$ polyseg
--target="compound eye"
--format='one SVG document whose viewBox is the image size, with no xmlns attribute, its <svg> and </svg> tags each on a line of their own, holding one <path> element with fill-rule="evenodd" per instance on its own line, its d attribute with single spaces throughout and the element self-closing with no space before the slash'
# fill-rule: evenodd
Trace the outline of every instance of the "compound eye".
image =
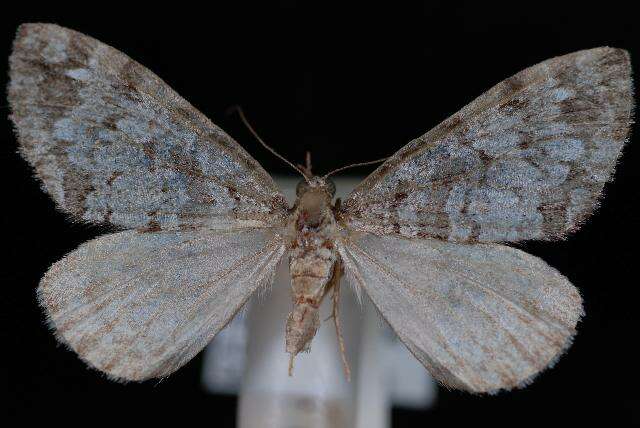
<svg viewBox="0 0 640 428">
<path fill-rule="evenodd" d="M 331 195 L 331 197 L 335 196 L 336 189 L 336 185 L 335 184 L 331 178 L 326 178 L 325 180 L 325 184 L 327 192 Z"/>
<path fill-rule="evenodd" d="M 303 179 L 299 181 L 296 187 L 296 196 L 300 197 L 300 196 L 308 190 L 309 186 L 305 179 Z"/>
</svg>

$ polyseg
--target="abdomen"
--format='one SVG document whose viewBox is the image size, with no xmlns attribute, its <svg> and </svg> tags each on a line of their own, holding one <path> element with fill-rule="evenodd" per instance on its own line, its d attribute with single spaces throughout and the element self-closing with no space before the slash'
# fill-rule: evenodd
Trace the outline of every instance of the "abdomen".
<svg viewBox="0 0 640 428">
<path fill-rule="evenodd" d="M 290 266 L 292 299 L 294 307 L 287 320 L 286 337 L 287 352 L 294 355 L 302 351 L 308 350 L 311 341 L 319 326 L 319 307 L 333 277 L 338 255 L 333 249 L 323 248 L 300 247 L 292 249 L 290 256 Z"/>
</svg>

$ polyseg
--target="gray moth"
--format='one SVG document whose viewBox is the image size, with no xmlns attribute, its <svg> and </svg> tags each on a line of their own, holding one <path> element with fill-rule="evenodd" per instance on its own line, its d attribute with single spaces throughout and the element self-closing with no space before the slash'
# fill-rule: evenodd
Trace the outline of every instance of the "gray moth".
<svg viewBox="0 0 640 428">
<path fill-rule="evenodd" d="M 580 293 L 564 276 L 541 260 L 507 244 L 530 240 L 559 240 L 576 230 L 595 209 L 605 183 L 611 178 L 632 122 L 633 99 L 629 54 L 623 50 L 603 46 L 550 59 L 506 79 L 430 131 L 403 147 L 353 190 L 343 203 L 334 202 L 331 181 L 304 168 L 295 204 L 290 208 L 272 179 L 245 150 L 151 72 L 119 51 L 85 35 L 52 24 L 25 24 L 19 27 L 10 59 L 9 104 L 21 152 L 58 208 L 79 222 L 114 225 L 119 231 L 88 241 L 48 269 L 38 288 L 38 298 L 58 339 L 76 352 L 87 364 L 118 380 L 141 380 L 166 377 L 190 360 L 232 319 L 253 293 L 271 285 L 277 266 L 286 259 L 291 274 L 292 310 L 286 321 L 286 350 L 292 357 L 308 349 L 319 326 L 318 307 L 329 292 L 334 303 L 334 320 L 339 333 L 338 301 L 340 280 L 344 273 L 359 293 L 364 291 L 409 350 L 443 385 L 481 394 L 522 386 L 551 364 L 570 346 L 583 310 Z"/>
</svg>

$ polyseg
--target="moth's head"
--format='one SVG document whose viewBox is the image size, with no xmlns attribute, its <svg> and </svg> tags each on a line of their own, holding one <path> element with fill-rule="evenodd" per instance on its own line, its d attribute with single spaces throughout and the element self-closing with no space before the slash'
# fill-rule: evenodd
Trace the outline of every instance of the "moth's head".
<svg viewBox="0 0 640 428">
<path fill-rule="evenodd" d="M 308 193 L 322 193 L 327 194 L 330 200 L 334 197 L 336 189 L 335 184 L 330 178 L 326 178 L 314 176 L 307 180 L 303 179 L 298 182 L 296 189 L 296 196 L 299 198 Z"/>
</svg>

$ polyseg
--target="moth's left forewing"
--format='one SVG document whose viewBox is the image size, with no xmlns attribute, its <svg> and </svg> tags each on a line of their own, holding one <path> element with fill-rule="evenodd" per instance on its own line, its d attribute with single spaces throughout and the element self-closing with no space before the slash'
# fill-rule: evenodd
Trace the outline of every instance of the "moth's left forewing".
<svg viewBox="0 0 640 428">
<path fill-rule="evenodd" d="M 144 228 L 155 230 L 170 230 L 202 227 L 222 229 L 271 226 L 282 223 L 287 209 L 286 201 L 269 175 L 241 146 L 173 90 L 155 74 L 123 53 L 89 36 L 52 24 L 22 24 L 18 30 L 10 59 L 8 98 L 19 143 L 19 149 L 59 208 L 76 220 L 92 223 L 109 223 L 123 229 Z"/>
<path fill-rule="evenodd" d="M 581 298 L 576 288 L 563 276 L 540 259 L 513 248 L 494 244 L 459 244 L 438 240 L 412 240 L 390 236 L 378 236 L 368 233 L 354 233 L 340 241 L 338 246 L 347 276 L 355 286 L 363 288 L 379 311 L 407 347 L 435 378 L 447 386 L 477 393 L 510 389 L 524 385 L 542 370 L 554 363 L 570 344 L 576 331 L 576 325 L 583 313 Z"/>
<path fill-rule="evenodd" d="M 562 238 L 575 229 L 594 211 L 604 185 L 610 178 L 627 137 L 632 119 L 633 95 L 629 54 L 624 50 L 604 47 L 577 52 L 545 61 L 504 80 L 432 130 L 405 146 L 368 177 L 343 203 L 342 218 L 349 229 L 417 238 L 432 237 L 458 242 L 512 242 L 535 239 L 550 240 Z"/>
</svg>

